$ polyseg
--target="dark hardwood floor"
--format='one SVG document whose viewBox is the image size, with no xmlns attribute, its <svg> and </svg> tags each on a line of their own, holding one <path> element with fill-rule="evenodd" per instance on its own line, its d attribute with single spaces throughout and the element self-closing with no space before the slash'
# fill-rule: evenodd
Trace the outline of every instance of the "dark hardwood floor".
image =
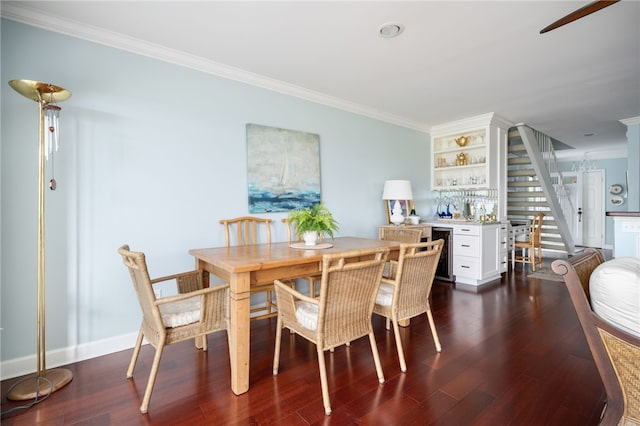
<svg viewBox="0 0 640 426">
<path fill-rule="evenodd" d="M 500 284 L 476 294 L 455 289 L 451 284 L 438 282 L 434 287 L 432 304 L 436 326 L 444 350 L 436 354 L 425 316 L 413 320 L 411 326 L 402 330 L 408 368 L 406 373 L 400 373 L 392 332 L 385 331 L 383 319 L 373 318 L 377 341 L 386 380 L 383 385 L 378 384 L 368 341 L 366 337 L 326 355 L 333 412 L 329 417 L 324 414 L 315 347 L 298 336 L 284 333 L 279 376 L 271 376 L 276 319 L 252 322 L 250 391 L 237 397 L 231 392 L 226 335 L 222 332 L 209 336 L 209 352 L 196 351 L 191 341 L 165 348 L 148 415 L 138 412 L 154 352 L 148 345 L 143 348 L 133 380 L 125 379 L 131 349 L 67 366 L 74 373 L 72 382 L 29 410 L 2 416 L 3 425 L 258 425 L 272 424 L 303 425 L 313 424 L 392 425 L 596 425 L 604 402 L 604 390 L 563 283 L 527 278 L 518 265 L 517 272 L 505 275 Z M 16 378 L 1 383 L 3 412 L 21 403 L 7 400 L 4 395 Z"/>
</svg>

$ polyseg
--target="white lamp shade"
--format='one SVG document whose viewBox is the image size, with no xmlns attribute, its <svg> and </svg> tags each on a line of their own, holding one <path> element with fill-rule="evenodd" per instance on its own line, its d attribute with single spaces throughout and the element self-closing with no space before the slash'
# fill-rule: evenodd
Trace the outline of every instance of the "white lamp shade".
<svg viewBox="0 0 640 426">
<path fill-rule="evenodd" d="M 384 200 L 412 200 L 413 198 L 411 183 L 409 180 L 386 180 L 385 183 L 382 198 Z"/>
</svg>

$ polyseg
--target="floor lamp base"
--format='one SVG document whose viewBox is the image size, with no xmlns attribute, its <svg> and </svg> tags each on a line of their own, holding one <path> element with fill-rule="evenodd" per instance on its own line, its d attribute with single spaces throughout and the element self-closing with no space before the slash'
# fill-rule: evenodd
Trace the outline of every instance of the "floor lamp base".
<svg viewBox="0 0 640 426">
<path fill-rule="evenodd" d="M 59 368 L 47 370 L 45 375 L 41 376 L 35 376 L 22 382 L 14 387 L 7 395 L 7 399 L 20 401 L 34 399 L 38 396 L 40 397 L 52 393 L 68 384 L 73 378 L 71 371 L 66 369 Z"/>
</svg>

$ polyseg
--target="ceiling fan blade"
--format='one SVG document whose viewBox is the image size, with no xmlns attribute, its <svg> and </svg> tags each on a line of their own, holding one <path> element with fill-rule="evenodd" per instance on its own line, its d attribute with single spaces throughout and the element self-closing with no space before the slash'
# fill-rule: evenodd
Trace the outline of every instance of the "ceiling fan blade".
<svg viewBox="0 0 640 426">
<path fill-rule="evenodd" d="M 621 0 L 596 0 L 573 12 L 558 20 L 544 28 L 539 32 L 542 34 L 586 16 L 606 7 L 615 4 Z"/>
</svg>

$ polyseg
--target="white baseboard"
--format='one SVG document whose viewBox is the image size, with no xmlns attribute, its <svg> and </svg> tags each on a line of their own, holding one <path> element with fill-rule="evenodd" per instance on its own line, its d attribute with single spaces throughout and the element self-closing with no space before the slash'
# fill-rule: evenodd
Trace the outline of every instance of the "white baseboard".
<svg viewBox="0 0 640 426">
<path fill-rule="evenodd" d="M 66 348 L 47 351 L 46 355 L 47 363 L 47 368 L 53 368 L 105 355 L 134 347 L 139 332 L 137 332 L 127 334 Z M 35 373 L 37 362 L 36 354 L 1 362 L 0 365 L 0 380 L 3 380 L 29 374 Z"/>
<path fill-rule="evenodd" d="M 53 350 L 46 352 L 47 368 L 54 368 L 93 358 L 133 348 L 139 332 L 134 332 L 122 335 L 78 345 L 77 346 Z M 0 380 L 3 380 L 35 373 L 37 362 L 36 354 L 0 362 Z M 251 308 L 264 306 L 264 302 L 253 305 L 252 303 Z M 143 340 L 143 344 L 148 343 Z"/>
</svg>

